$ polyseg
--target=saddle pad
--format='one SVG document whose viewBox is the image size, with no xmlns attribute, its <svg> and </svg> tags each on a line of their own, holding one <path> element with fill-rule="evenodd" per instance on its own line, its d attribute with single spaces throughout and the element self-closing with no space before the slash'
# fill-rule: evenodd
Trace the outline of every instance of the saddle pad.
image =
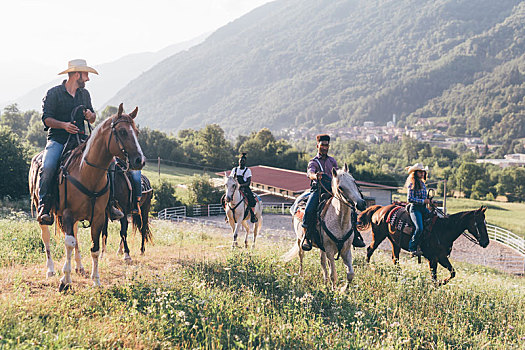
<svg viewBox="0 0 525 350">
<path fill-rule="evenodd" d="M 153 190 L 151 186 L 151 184 L 148 178 L 145 176 L 141 174 L 141 185 L 142 193 L 146 193 L 151 191 Z"/>
<path fill-rule="evenodd" d="M 392 228 L 397 231 L 409 234 L 413 231 L 413 225 L 409 215 L 405 208 L 400 206 L 396 206 L 396 207 L 392 209 L 387 218 L 387 222 L 390 226 Z"/>
</svg>

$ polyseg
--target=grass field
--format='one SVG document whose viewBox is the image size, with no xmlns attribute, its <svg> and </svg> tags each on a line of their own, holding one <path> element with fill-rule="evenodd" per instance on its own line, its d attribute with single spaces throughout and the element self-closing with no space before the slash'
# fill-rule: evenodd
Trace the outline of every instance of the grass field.
<svg viewBox="0 0 525 350">
<path fill-rule="evenodd" d="M 393 267 L 389 257 L 378 251 L 371 265 L 364 264 L 364 250 L 354 251 L 355 278 L 347 294 L 329 290 L 323 285 L 317 252 L 307 253 L 305 277 L 295 275 L 299 262 L 282 263 L 279 258 L 292 244 L 288 241 L 272 241 L 260 238 L 256 250 L 230 249 L 230 234 L 205 227 L 154 221 L 155 246 L 147 246 L 146 256 L 139 256 L 139 238 L 130 238 L 133 261 L 129 266 L 116 256 L 118 233 L 116 224 L 110 227 L 109 252 L 100 263 L 102 288 L 93 288 L 89 278 L 74 274 L 72 291 L 64 295 L 56 292 L 60 275 L 46 280 L 44 259 L 37 226 L 22 214 L 12 214 L 0 219 L 0 322 L 0 348 L 182 348 L 225 349 L 230 348 L 301 349 L 309 348 L 336 349 L 384 348 L 389 349 L 523 349 L 525 345 L 525 280 L 486 268 L 454 262 L 458 276 L 447 285 L 439 288 L 434 287 L 429 278 L 428 265 L 402 258 L 400 268 Z M 63 264 L 63 239 L 52 236 L 52 249 L 57 271 Z M 88 231 L 81 229 L 80 240 L 84 265 L 91 271 Z M 343 282 L 343 264 L 338 260 L 339 282 Z M 440 269 L 440 279 L 446 276 L 444 269 Z"/>
</svg>

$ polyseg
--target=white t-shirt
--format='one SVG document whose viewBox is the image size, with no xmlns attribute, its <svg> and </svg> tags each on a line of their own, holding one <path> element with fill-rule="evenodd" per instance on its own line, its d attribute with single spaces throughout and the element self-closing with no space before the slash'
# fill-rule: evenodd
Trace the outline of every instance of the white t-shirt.
<svg viewBox="0 0 525 350">
<path fill-rule="evenodd" d="M 252 175 L 251 171 L 249 168 L 239 169 L 239 167 L 234 167 L 232 170 L 231 174 L 232 174 L 235 176 L 243 176 L 244 182 L 246 182 L 248 178 L 250 178 Z"/>
</svg>

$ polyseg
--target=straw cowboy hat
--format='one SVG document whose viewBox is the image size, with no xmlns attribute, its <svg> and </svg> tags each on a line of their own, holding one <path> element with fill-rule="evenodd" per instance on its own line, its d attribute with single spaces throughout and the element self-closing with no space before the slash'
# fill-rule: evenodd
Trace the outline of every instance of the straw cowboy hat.
<svg viewBox="0 0 525 350">
<path fill-rule="evenodd" d="M 88 72 L 93 73 L 98 75 L 98 73 L 94 68 L 87 66 L 87 64 L 86 60 L 82 59 L 76 59 L 68 62 L 68 69 L 65 70 L 57 74 L 60 74 L 58 75 L 65 74 L 71 72 Z"/>
<path fill-rule="evenodd" d="M 420 170 L 418 171 L 428 172 L 428 166 L 422 167 L 424 166 L 420 163 L 417 163 L 412 166 L 408 167 L 405 168 L 409 174 L 411 173 Z"/>
</svg>

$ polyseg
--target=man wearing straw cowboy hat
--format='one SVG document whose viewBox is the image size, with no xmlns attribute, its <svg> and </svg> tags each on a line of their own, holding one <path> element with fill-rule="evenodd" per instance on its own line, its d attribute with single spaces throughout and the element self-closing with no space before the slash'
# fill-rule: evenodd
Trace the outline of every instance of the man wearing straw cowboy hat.
<svg viewBox="0 0 525 350">
<path fill-rule="evenodd" d="M 82 140 L 86 138 L 84 120 L 92 124 L 96 118 L 89 93 L 84 87 L 89 78 L 89 73 L 99 74 L 94 68 L 88 66 L 86 61 L 82 59 L 76 59 L 68 62 L 68 68 L 58 74 L 68 74 L 68 79 L 47 91 L 46 95 L 43 100 L 43 110 L 42 121 L 44 125 L 44 130 L 48 131 L 47 142 L 43 155 L 42 166 L 40 170 L 39 193 L 39 204 L 37 220 L 41 224 L 50 226 L 53 222 L 53 218 L 50 214 L 51 202 L 51 186 L 54 180 L 60 157 L 69 136 L 78 134 Z M 124 216 L 118 209 L 112 208 L 118 212 L 112 214 Z"/>
<path fill-rule="evenodd" d="M 424 227 L 423 226 L 423 219 L 430 214 L 429 210 L 425 206 L 430 203 L 430 199 L 427 196 L 426 182 L 428 167 L 423 167 L 422 163 L 417 163 L 406 168 L 408 175 L 405 185 L 408 189 L 407 194 L 407 202 L 412 204 L 409 208 L 409 212 L 411 219 L 415 226 L 415 230 L 409 243 L 409 252 L 420 257 L 421 253 L 419 246 Z"/>
</svg>

